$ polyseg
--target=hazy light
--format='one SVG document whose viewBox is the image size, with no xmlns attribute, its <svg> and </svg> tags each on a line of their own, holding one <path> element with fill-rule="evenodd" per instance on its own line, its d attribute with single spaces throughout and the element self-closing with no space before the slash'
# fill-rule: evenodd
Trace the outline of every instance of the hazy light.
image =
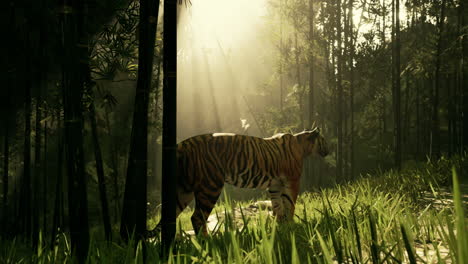
<svg viewBox="0 0 468 264">
<path fill-rule="evenodd" d="M 180 12 L 178 30 L 178 69 L 179 73 L 178 82 L 178 130 L 179 140 L 201 133 L 223 132 L 246 133 L 258 135 L 258 129 L 253 122 L 253 118 L 244 99 L 248 92 L 262 84 L 269 76 L 272 66 L 263 64 L 261 49 L 269 40 L 259 39 L 258 32 L 264 22 L 261 17 L 265 15 L 265 0 L 191 0 L 192 5 L 184 6 Z M 247 132 L 241 119 L 252 125 Z"/>
<path fill-rule="evenodd" d="M 250 109 L 264 109 L 272 105 L 259 97 L 252 96 L 253 92 L 268 82 L 274 74 L 276 67 L 276 57 L 275 39 L 279 33 L 279 28 L 272 28 L 265 17 L 267 13 L 268 0 L 192 0 L 191 4 L 180 6 L 178 33 L 178 130 L 179 140 L 198 134 L 218 132 L 229 132 L 259 136 L 272 136 L 262 134 Z M 356 28 L 360 23 L 358 42 L 362 40 L 362 34 L 374 29 L 373 25 L 375 17 L 365 10 L 364 15 L 367 19 L 361 20 L 362 9 L 354 8 L 353 21 Z M 406 8 L 401 4 L 401 22 L 403 26 L 406 19 Z M 388 28 L 391 24 L 391 15 L 388 15 L 386 24 Z M 267 25 L 271 34 L 265 34 Z M 389 0 L 386 7 L 391 8 Z M 391 29 L 387 28 L 388 35 Z M 287 33 L 285 28 L 283 35 Z M 284 24 L 288 23 L 285 18 Z"/>
<path fill-rule="evenodd" d="M 382 16 L 379 15 L 377 18 L 375 14 L 368 14 L 368 5 L 366 5 L 363 12 L 363 8 L 355 8 L 353 11 L 353 22 L 355 29 L 359 29 L 357 43 L 362 42 L 366 39 L 362 35 L 377 29 L 373 21 L 380 23 L 380 28 L 382 25 Z M 385 4 L 386 9 L 387 13 L 385 24 L 386 28 L 385 36 L 387 41 L 391 39 L 391 20 L 392 16 L 391 11 L 391 1 L 385 0 L 380 1 L 380 5 Z M 402 0 L 400 3 L 400 13 L 399 11 L 400 19 L 400 27 L 402 31 L 406 27 L 406 23 L 407 17 L 406 7 Z M 375 41 L 379 41 L 380 39 L 376 37 Z"/>
</svg>

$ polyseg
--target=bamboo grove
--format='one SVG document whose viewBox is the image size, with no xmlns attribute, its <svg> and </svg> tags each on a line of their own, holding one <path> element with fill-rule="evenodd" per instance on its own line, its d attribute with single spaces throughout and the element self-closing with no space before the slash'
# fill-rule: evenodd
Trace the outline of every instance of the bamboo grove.
<svg viewBox="0 0 468 264">
<path fill-rule="evenodd" d="M 93 230 L 109 241 L 126 241 L 133 233 L 141 240 L 147 227 L 146 221 L 161 203 L 160 194 L 174 204 L 174 198 L 165 186 L 174 185 L 174 179 L 162 177 L 175 171 L 176 117 L 176 40 L 167 34 L 176 31 L 176 9 L 191 8 L 191 1 L 173 1 L 167 23 L 162 23 L 160 1 L 103 0 L 21 1 L 7 1 L 1 17 L 5 29 L 4 52 L 1 75 L 3 86 L 0 90 L 0 165 L 0 232 L 2 240 L 17 238 L 35 248 L 40 241 L 53 245 L 61 234 L 69 235 L 72 247 L 82 263 L 86 256 Z M 267 0 L 266 27 L 258 35 L 270 43 L 271 49 L 265 48 L 273 70 L 269 80 L 261 87 L 256 87 L 243 97 L 248 102 L 259 102 L 248 107 L 258 127 L 266 136 L 279 132 L 299 131 L 314 126 L 320 127 L 333 148 L 330 159 L 306 165 L 305 173 L 312 176 L 303 181 L 303 189 L 320 188 L 328 182 L 341 183 L 354 180 L 360 175 L 381 170 L 400 169 L 409 163 L 465 153 L 468 143 L 468 8 L 465 0 Z M 171 211 L 163 207 L 166 241 L 174 236 L 175 222 Z M 172 61 L 166 61 L 163 52 L 170 52 Z M 163 45 L 172 45 L 170 49 L 163 49 Z M 259 51 L 263 47 L 250 47 Z M 174 90 L 166 90 L 169 84 Z"/>
<path fill-rule="evenodd" d="M 71 251 L 81 264 L 87 259 L 90 242 L 90 229 L 93 225 L 93 208 L 99 208 L 106 241 L 112 241 L 113 227 L 117 222 L 121 222 L 120 234 L 124 241 L 131 235 L 141 240 L 146 232 L 146 195 L 147 153 L 148 115 L 150 91 L 160 84 L 152 82 L 154 50 L 161 50 L 161 43 L 155 45 L 158 17 L 159 1 L 61 1 L 54 3 L 45 1 L 14 1 L 6 8 L 5 25 L 9 25 L 8 32 L 10 38 L 3 77 L 7 84 L 2 90 L 2 130 L 3 148 L 1 228 L 2 239 L 17 238 L 27 243 L 37 250 L 40 243 L 57 244 L 59 234 L 69 233 Z M 99 89 L 99 80 L 112 80 L 107 74 L 114 74 L 108 69 L 118 65 L 110 63 L 114 54 L 105 54 L 106 49 L 118 48 L 113 38 L 118 35 L 125 42 L 118 53 L 127 51 L 125 60 L 118 66 L 139 65 L 128 71 L 137 74 L 134 70 L 138 67 L 137 89 L 129 155 L 121 156 L 122 152 L 128 153 L 126 148 L 110 147 L 118 136 L 113 136 L 111 111 L 117 102 L 114 96 Z M 128 160 L 128 179 L 124 180 L 120 171 L 123 165 L 121 158 Z M 157 53 L 157 63 L 161 63 L 162 53 Z M 106 134 L 110 141 L 103 140 L 103 126 Z M 94 178 L 88 179 L 89 170 L 93 170 Z M 141 32 L 140 36 L 135 35 L 138 25 Z M 94 156 L 91 166 L 88 155 Z M 167 59 L 175 62 L 175 55 Z M 168 88 L 175 90 L 175 83 Z M 175 46 L 174 38 L 169 44 Z M 108 183 L 114 184 L 110 190 Z M 135 51 L 139 52 L 139 61 Z"/>
<path fill-rule="evenodd" d="M 466 57 L 467 53 L 466 20 L 467 10 L 463 1 L 358 1 L 354 0 L 312 1 L 279 0 L 270 2 L 270 34 L 275 35 L 277 73 L 262 91 L 270 94 L 278 107 L 262 113 L 264 126 L 268 132 L 279 128 L 298 130 L 311 126 L 313 122 L 323 128 L 327 136 L 331 136 L 335 150 L 333 166 L 338 181 L 352 179 L 377 165 L 383 169 L 401 168 L 405 160 L 423 160 L 427 157 L 438 159 L 442 155 L 462 154 L 466 147 L 467 75 Z"/>
</svg>

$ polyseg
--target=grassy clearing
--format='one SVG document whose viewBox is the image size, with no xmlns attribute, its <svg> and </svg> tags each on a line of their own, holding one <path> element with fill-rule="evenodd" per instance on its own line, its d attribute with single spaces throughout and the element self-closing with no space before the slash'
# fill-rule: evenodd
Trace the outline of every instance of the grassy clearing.
<svg viewBox="0 0 468 264">
<path fill-rule="evenodd" d="M 405 168 L 401 173 L 389 172 L 376 177 L 369 175 L 347 185 L 341 185 L 315 193 L 304 193 L 299 197 L 294 222 L 279 226 L 265 209 L 254 215 L 244 213 L 250 202 L 234 202 L 227 199 L 216 206 L 215 213 L 226 215 L 209 238 L 204 238 L 185 235 L 183 231 L 191 229 L 190 219 L 191 211 L 185 211 L 179 219 L 179 234 L 174 254 L 169 258 L 169 263 L 381 263 L 468 263 L 468 240 L 462 195 L 457 174 L 452 168 L 466 172 L 467 163 L 465 158 L 457 158 Z M 17 241 L 1 242 L 0 247 L 0 259 L 5 263 L 31 262 L 44 263 L 63 263 L 72 262 L 66 237 L 62 236 L 58 245 L 52 248 L 43 248 L 34 253 L 27 247 Z M 108 244 L 93 240 L 90 251 L 89 262 L 94 263 L 142 263 L 141 250 L 137 250 L 136 256 L 131 246 L 116 243 Z M 441 206 L 435 206 L 432 201 L 423 199 L 428 193 L 440 200 L 443 187 L 446 183 L 453 187 L 453 202 L 448 202 Z M 148 259 L 153 263 L 160 263 L 159 240 L 148 242 Z M 244 216 L 237 220 L 232 217 L 234 208 L 238 208 Z M 156 219 L 152 219 L 149 224 L 154 225 Z"/>
</svg>

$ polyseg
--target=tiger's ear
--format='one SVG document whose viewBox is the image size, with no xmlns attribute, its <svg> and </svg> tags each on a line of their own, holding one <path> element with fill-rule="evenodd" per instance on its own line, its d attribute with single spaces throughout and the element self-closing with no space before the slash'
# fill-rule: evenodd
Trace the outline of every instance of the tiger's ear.
<svg viewBox="0 0 468 264">
<path fill-rule="evenodd" d="M 312 131 L 311 131 L 308 137 L 308 139 L 309 141 L 314 142 L 316 138 L 320 135 L 320 132 L 318 128 L 316 128 Z"/>
</svg>

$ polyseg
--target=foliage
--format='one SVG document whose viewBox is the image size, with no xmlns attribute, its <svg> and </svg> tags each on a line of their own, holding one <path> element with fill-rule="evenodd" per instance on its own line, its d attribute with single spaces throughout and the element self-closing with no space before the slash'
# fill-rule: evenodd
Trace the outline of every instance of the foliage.
<svg viewBox="0 0 468 264">
<path fill-rule="evenodd" d="M 277 62 L 276 69 L 270 81 L 257 90 L 258 95 L 269 102 L 266 107 L 256 109 L 259 121 L 265 131 L 273 133 L 277 131 L 300 131 L 305 128 L 301 119 L 310 119 L 321 128 L 331 143 L 343 140 L 345 156 L 350 152 L 354 153 L 354 165 L 345 159 L 346 166 L 354 166 L 357 174 L 372 172 L 378 169 L 391 169 L 394 152 L 394 116 L 392 90 L 392 47 L 394 43 L 391 34 L 394 26 L 392 22 L 391 1 L 354 1 L 348 7 L 349 1 L 315 1 L 275 0 L 269 2 L 267 20 L 268 25 L 267 33 L 276 49 L 272 54 Z M 443 32 L 439 32 L 437 23 L 441 10 L 441 2 L 421 1 L 406 1 L 401 15 L 401 104 L 403 152 L 403 160 L 424 160 L 427 155 L 432 155 L 433 133 L 431 113 L 435 103 L 434 86 L 438 40 L 438 36 L 442 33 L 441 74 L 443 81 L 439 114 L 443 153 L 451 154 L 455 151 L 460 154 L 463 150 L 457 128 L 462 122 L 460 114 L 464 105 L 461 101 L 462 80 L 468 71 L 461 60 L 463 56 L 462 42 L 467 28 L 462 25 L 462 19 L 467 16 L 467 9 L 462 7 L 461 1 L 450 1 L 446 8 L 446 18 Z M 310 117 L 306 110 L 310 103 L 307 98 L 310 67 L 314 72 L 315 102 L 316 116 Z M 336 128 L 339 122 L 344 124 L 344 139 L 340 139 Z M 311 15 L 314 17 L 314 36 L 311 40 L 309 35 Z M 345 19 L 349 19 L 351 7 L 354 13 L 352 29 Z M 341 103 L 338 98 L 340 77 L 344 99 Z M 338 121 L 339 107 L 343 108 L 343 121 Z M 354 114 L 354 130 L 351 132 L 351 108 Z M 314 4 L 314 15 L 309 14 L 309 3 Z M 338 65 L 341 51 L 343 58 L 342 66 Z M 351 81 L 354 87 L 354 94 L 351 100 Z M 343 32 L 341 36 L 336 35 L 338 28 Z M 349 47 L 349 39 L 353 41 L 353 46 Z M 341 11 L 341 21 L 336 17 Z M 281 103 L 276 99 L 282 94 Z M 338 47 L 338 38 L 343 46 Z M 351 139 L 355 147 L 351 150 Z M 350 62 L 351 50 L 354 56 Z M 351 35 L 347 40 L 346 33 Z"/>
<path fill-rule="evenodd" d="M 401 173 L 389 172 L 371 177 L 364 177 L 352 183 L 338 186 L 315 193 L 304 193 L 299 197 L 296 209 L 296 216 L 293 223 L 278 225 L 266 211 L 237 220 L 240 224 L 230 223 L 233 219 L 231 213 L 234 208 L 246 208 L 249 202 L 235 202 L 226 197 L 225 201 L 216 206 L 215 212 L 228 215 L 208 238 L 185 235 L 182 231 L 190 228 L 190 212 L 183 212 L 179 220 L 179 233 L 175 250 L 169 259 L 169 263 L 240 263 L 330 263 L 334 261 L 341 263 L 398 263 L 410 261 L 426 262 L 430 263 L 451 261 L 457 263 L 464 258 L 468 249 L 466 244 L 467 232 L 459 231 L 464 229 L 462 200 L 458 180 L 453 180 L 455 208 L 448 199 L 441 207 L 436 200 L 431 202 L 423 199 L 428 191 L 438 195 L 449 178 L 457 179 L 455 171 L 464 171 L 468 164 L 465 156 L 452 159 L 442 159 L 436 162 L 418 163 L 404 169 Z M 72 261 L 66 235 L 59 235 L 53 248 L 44 243 L 34 253 L 20 241 L 0 242 L 0 257 L 6 263 L 16 263 L 20 261 L 27 263 L 67 263 Z M 124 246 L 119 243 L 107 244 L 93 238 L 88 259 L 90 263 L 142 263 L 140 246 L 134 254 L 132 242 Z M 159 240 L 147 242 L 148 261 L 155 263 L 163 262 L 160 253 Z M 451 171 L 454 167 L 453 177 Z"/>
</svg>

